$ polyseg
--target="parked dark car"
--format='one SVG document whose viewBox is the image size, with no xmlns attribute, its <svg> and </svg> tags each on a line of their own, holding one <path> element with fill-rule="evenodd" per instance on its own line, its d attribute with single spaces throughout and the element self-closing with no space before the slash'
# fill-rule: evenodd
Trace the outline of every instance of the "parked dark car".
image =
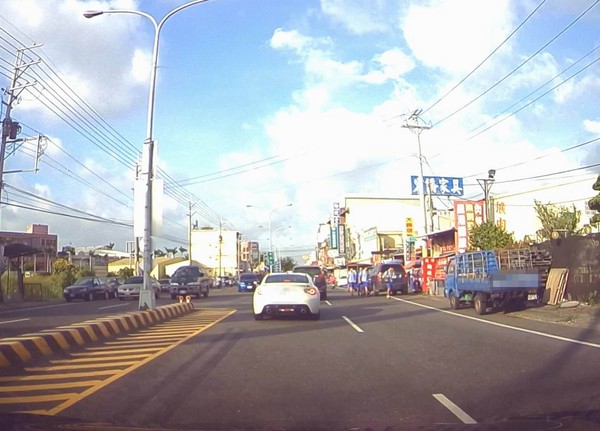
<svg viewBox="0 0 600 431">
<path fill-rule="evenodd" d="M 377 296 L 379 292 L 388 290 L 383 275 L 388 269 L 393 267 L 396 276 L 392 280 L 392 294 L 394 295 L 399 294 L 408 294 L 408 278 L 401 261 L 393 260 L 382 263 L 376 264 L 369 273 L 369 289 Z"/>
<path fill-rule="evenodd" d="M 240 274 L 238 284 L 238 292 L 254 292 L 256 288 L 261 281 L 261 277 L 255 273 L 250 272 L 248 273 L 244 273 Z"/>
<path fill-rule="evenodd" d="M 314 265 L 300 265 L 294 267 L 293 272 L 300 273 L 305 273 L 311 276 L 315 285 L 320 291 L 320 300 L 327 300 L 327 283 L 326 276 L 324 272 L 321 267 Z"/>
<path fill-rule="evenodd" d="M 108 285 L 98 278 L 94 277 L 86 277 L 78 279 L 73 285 L 64 288 L 63 295 L 67 302 L 71 302 L 74 299 L 89 301 L 96 299 L 109 299 L 110 297 L 109 289 Z"/>
</svg>

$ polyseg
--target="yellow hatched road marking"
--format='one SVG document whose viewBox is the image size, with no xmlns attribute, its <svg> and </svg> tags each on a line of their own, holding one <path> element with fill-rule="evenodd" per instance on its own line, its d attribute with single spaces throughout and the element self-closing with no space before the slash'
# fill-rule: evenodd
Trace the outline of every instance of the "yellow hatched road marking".
<svg viewBox="0 0 600 431">
<path fill-rule="evenodd" d="M 78 353 L 71 353 L 70 356 L 77 357 L 89 357 L 93 356 L 116 355 L 124 355 L 134 353 L 153 352 L 157 351 L 161 349 L 161 347 L 146 348 L 132 349 L 116 349 L 112 346 L 111 350 L 102 351 L 98 351 Z"/>
<path fill-rule="evenodd" d="M 111 358 L 106 358 L 93 357 L 89 358 L 64 359 L 58 360 L 50 360 L 49 362 L 53 364 L 67 364 L 90 363 L 96 363 L 101 360 L 101 366 L 107 363 L 111 364 L 110 363 Z M 113 359 L 116 361 L 128 360 L 144 358 L 150 355 L 146 354 L 129 355 L 125 356 L 119 356 Z"/>
<path fill-rule="evenodd" d="M 78 395 L 79 394 L 73 393 L 65 393 L 63 394 L 41 395 L 34 396 L 14 397 L 0 398 L 0 404 L 14 404 L 33 403 L 37 403 L 55 401 L 62 401 L 69 400 Z"/>
<path fill-rule="evenodd" d="M 50 402 L 60 402 L 49 410 L 29 410 L 28 413 L 55 415 L 127 374 L 144 365 L 161 355 L 168 352 L 193 337 L 208 329 L 233 314 L 237 310 L 221 310 L 216 312 L 197 311 L 173 322 L 164 322 L 158 326 L 105 342 L 103 346 L 85 348 L 83 352 L 70 354 L 71 359 L 58 359 L 49 361 L 51 366 L 23 368 L 26 372 L 41 373 L 16 376 L 0 376 L 0 382 L 13 384 L 9 386 L 0 387 L 0 394 L 4 395 L 13 392 L 32 393 L 36 391 L 55 391 L 82 388 L 84 392 L 6 397 L 0 397 L 0 405 L 11 405 Z M 78 330 L 81 326 L 66 328 L 77 342 L 83 341 Z M 59 344 L 68 346 L 63 333 L 52 333 Z M 85 322 L 96 323 L 104 334 L 109 329 L 105 321 Z M 92 327 L 88 327 L 85 330 L 92 339 Z M 21 349 L 23 345 L 17 344 L 15 350 Z"/>
<path fill-rule="evenodd" d="M 91 351 L 101 351 L 105 350 L 114 349 L 118 346 L 119 347 L 127 348 L 130 347 L 134 348 L 149 347 L 162 347 L 167 346 L 172 343 L 168 341 L 160 341 L 152 342 L 144 340 L 139 341 L 125 342 L 123 341 L 117 342 L 114 341 L 102 343 L 108 346 L 92 347 L 85 349 Z"/>
<path fill-rule="evenodd" d="M 48 374 L 30 375 L 14 376 L 0 377 L 0 382 L 16 382 L 21 381 L 25 382 L 30 381 L 56 380 L 63 379 L 71 379 L 85 377 L 89 377 L 110 376 L 122 371 L 121 369 L 116 369 L 112 370 L 101 370 L 86 372 L 75 372 L 60 374 Z"/>
<path fill-rule="evenodd" d="M 59 413 L 90 395 L 109 385 L 122 377 L 145 365 L 160 356 L 174 349 L 193 337 L 205 331 L 228 317 L 236 312 L 234 308 L 233 310 L 223 310 L 220 315 L 220 317 L 214 320 L 211 324 L 201 327 L 195 332 L 186 337 L 185 337 L 141 361 L 138 362 L 134 365 L 108 378 L 97 385 L 87 389 L 73 397 L 66 400 L 57 406 L 47 411 L 47 414 L 51 415 L 55 415 Z"/>
<path fill-rule="evenodd" d="M 180 337 L 175 336 L 171 335 L 136 335 L 134 334 L 127 337 L 121 337 L 116 339 L 119 340 L 130 340 L 141 339 L 139 340 L 155 339 L 159 340 L 160 339 L 167 339 L 176 340 L 182 337 Z"/>
<path fill-rule="evenodd" d="M 59 371 L 73 369 L 80 369 L 104 367 L 117 367 L 135 365 L 139 361 L 124 361 L 122 362 L 114 362 L 102 364 L 102 363 L 89 364 L 71 365 L 73 366 L 65 365 L 53 366 L 45 367 L 41 367 L 25 368 L 26 371 L 31 372 L 36 372 Z"/>
<path fill-rule="evenodd" d="M 93 386 L 101 382 L 101 380 L 90 380 L 86 381 L 77 381 L 58 383 L 42 384 L 26 385 L 4 386 L 0 386 L 0 392 L 24 392 L 31 391 L 50 390 Z"/>
</svg>

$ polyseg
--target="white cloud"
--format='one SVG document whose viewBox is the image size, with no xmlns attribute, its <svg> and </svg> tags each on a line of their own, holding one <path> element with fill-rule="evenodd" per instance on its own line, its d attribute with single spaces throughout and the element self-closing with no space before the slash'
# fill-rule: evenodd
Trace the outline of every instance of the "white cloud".
<svg viewBox="0 0 600 431">
<path fill-rule="evenodd" d="M 509 0 L 502 0 L 491 2 L 484 2 L 477 0 L 456 0 L 451 2 L 440 0 L 432 0 L 425 5 L 414 3 L 409 6 L 407 14 L 400 20 L 405 39 L 413 55 L 427 67 L 436 68 L 451 74 L 464 74 L 472 69 L 503 41 L 513 28 L 511 5 Z"/>
<path fill-rule="evenodd" d="M 386 0 L 370 0 L 367 8 L 364 0 L 321 0 L 321 8 L 323 13 L 331 17 L 334 22 L 338 22 L 345 26 L 351 32 L 357 34 L 375 33 L 389 31 L 392 23 L 395 17 L 389 15 L 389 11 L 394 9 L 398 2 Z"/>
</svg>

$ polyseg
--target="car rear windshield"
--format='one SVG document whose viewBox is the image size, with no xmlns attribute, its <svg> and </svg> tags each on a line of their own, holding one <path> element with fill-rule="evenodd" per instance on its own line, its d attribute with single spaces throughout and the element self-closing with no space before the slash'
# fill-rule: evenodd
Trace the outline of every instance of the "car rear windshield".
<svg viewBox="0 0 600 431">
<path fill-rule="evenodd" d="M 240 281 L 248 282 L 249 281 L 257 281 L 258 279 L 257 275 L 250 273 L 246 274 L 241 274 L 240 277 Z"/>
<path fill-rule="evenodd" d="M 309 283 L 308 279 L 306 275 L 294 274 L 275 274 L 267 276 L 265 283 Z"/>
<path fill-rule="evenodd" d="M 134 276 L 136 277 L 131 277 L 126 280 L 126 284 L 138 284 L 143 283 L 143 277 L 141 276 Z"/>
<path fill-rule="evenodd" d="M 318 267 L 298 267 L 294 269 L 294 272 L 299 272 L 309 274 L 313 276 L 321 274 L 321 269 Z"/>
<path fill-rule="evenodd" d="M 383 264 L 381 268 L 381 271 L 384 272 L 388 270 L 389 268 L 393 268 L 396 274 L 403 274 L 406 272 L 401 264 Z"/>
</svg>

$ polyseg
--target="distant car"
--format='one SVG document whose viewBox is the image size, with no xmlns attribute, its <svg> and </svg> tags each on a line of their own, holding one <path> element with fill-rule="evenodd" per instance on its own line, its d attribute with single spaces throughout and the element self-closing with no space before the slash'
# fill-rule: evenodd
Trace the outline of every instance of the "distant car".
<svg viewBox="0 0 600 431">
<path fill-rule="evenodd" d="M 101 279 L 101 281 L 108 285 L 109 290 L 109 294 L 111 298 L 117 298 L 117 293 L 118 287 L 122 284 L 122 280 L 116 277 L 108 277 L 110 278 Z"/>
<path fill-rule="evenodd" d="M 170 293 L 171 299 L 175 299 L 179 296 L 193 296 L 200 298 L 201 296 L 206 297 L 209 295 L 209 290 L 213 288 L 213 278 L 205 274 L 198 266 L 192 265 L 188 265 L 177 268 L 171 277 Z"/>
<path fill-rule="evenodd" d="M 88 301 L 101 298 L 106 299 L 110 298 L 109 286 L 100 279 L 95 277 L 86 277 L 78 279 L 73 285 L 64 288 L 63 295 L 67 302 L 71 302 L 74 299 L 78 299 Z"/>
<path fill-rule="evenodd" d="M 319 320 L 320 316 L 320 294 L 318 289 L 313 282 L 311 276 L 305 273 L 293 273 L 272 273 L 266 275 L 256 290 L 253 295 L 253 311 L 255 320 L 261 320 L 265 317 L 289 316 L 306 317 L 315 320 Z"/>
<path fill-rule="evenodd" d="M 386 282 L 382 276 L 389 268 L 394 268 L 395 276 L 392 282 L 392 288 L 391 290 L 393 295 L 400 294 L 408 294 L 408 278 L 402 262 L 398 260 L 392 260 L 390 261 L 376 264 L 369 273 L 369 289 L 371 289 L 375 295 L 382 291 L 386 291 L 387 289 Z"/>
<path fill-rule="evenodd" d="M 238 284 L 238 292 L 254 292 L 260 283 L 260 277 L 258 274 L 250 272 L 251 273 L 244 273 L 240 274 Z"/>
<path fill-rule="evenodd" d="M 123 284 L 119 286 L 117 292 L 119 300 L 127 299 L 131 298 L 134 299 L 140 297 L 140 291 L 142 290 L 144 283 L 143 276 L 136 276 L 132 277 L 128 277 Z M 151 278 L 152 282 L 152 287 L 156 299 L 160 298 L 160 293 L 161 289 L 160 285 L 156 279 Z"/>
<path fill-rule="evenodd" d="M 161 278 L 163 279 L 158 279 L 158 281 L 161 287 L 161 292 L 169 292 L 170 290 L 171 279 L 169 278 Z"/>
<path fill-rule="evenodd" d="M 321 267 L 314 265 L 300 265 L 294 267 L 293 272 L 300 273 L 305 273 L 310 275 L 315 285 L 320 291 L 320 296 L 321 300 L 327 300 L 327 283 L 326 276 Z"/>
</svg>

